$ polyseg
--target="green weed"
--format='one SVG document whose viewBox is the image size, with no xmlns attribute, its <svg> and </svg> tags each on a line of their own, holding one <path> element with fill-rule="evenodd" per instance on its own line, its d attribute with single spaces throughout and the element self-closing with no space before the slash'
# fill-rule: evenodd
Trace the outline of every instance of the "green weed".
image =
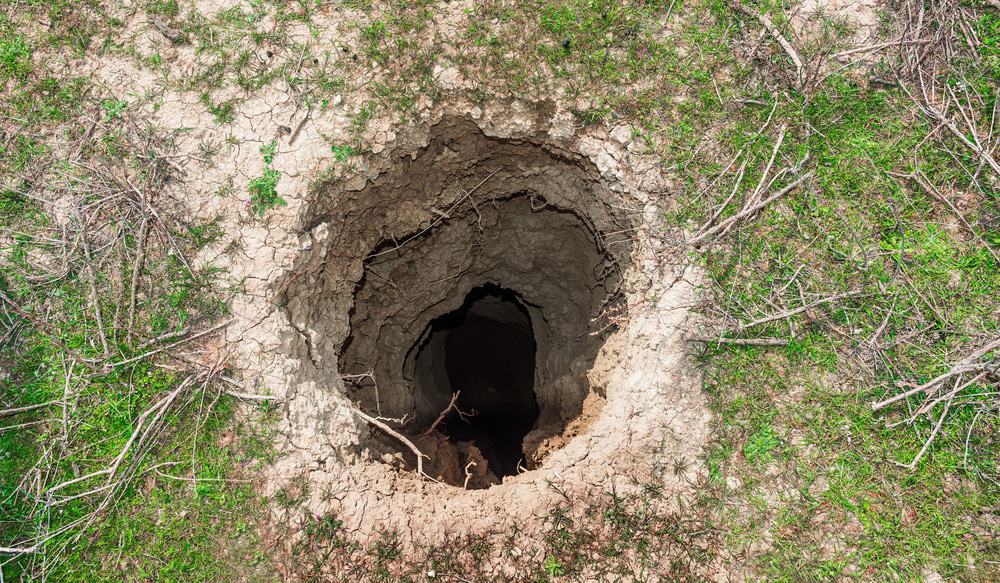
<svg viewBox="0 0 1000 583">
<path fill-rule="evenodd" d="M 0 39 L 0 81 L 11 79 L 25 81 L 32 71 L 31 59 L 32 51 L 25 38 L 17 34 L 4 34 Z"/>
<path fill-rule="evenodd" d="M 250 195 L 249 206 L 251 213 L 259 217 L 263 216 L 265 212 L 274 208 L 287 205 L 286 201 L 277 193 L 277 186 L 281 173 L 271 166 L 277 150 L 277 142 L 273 141 L 260 147 L 266 167 L 262 175 L 250 181 L 248 185 L 248 191 Z"/>
</svg>

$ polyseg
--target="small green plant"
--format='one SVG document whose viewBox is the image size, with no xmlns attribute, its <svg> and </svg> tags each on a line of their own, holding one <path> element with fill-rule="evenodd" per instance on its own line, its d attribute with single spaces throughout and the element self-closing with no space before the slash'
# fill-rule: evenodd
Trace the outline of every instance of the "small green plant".
<svg viewBox="0 0 1000 583">
<path fill-rule="evenodd" d="M 162 15 L 170 17 L 175 17 L 179 15 L 179 6 L 177 0 L 152 0 L 148 5 L 147 9 L 149 13 Z"/>
<path fill-rule="evenodd" d="M 101 102 L 101 106 L 105 114 L 105 121 L 112 121 L 120 117 L 127 108 L 127 102 L 120 100 L 106 100 Z"/>
<path fill-rule="evenodd" d="M 261 146 L 260 151 L 266 164 L 270 166 L 273 162 L 274 157 L 277 152 L 277 144 L 276 140 L 272 140 L 270 143 Z"/>
<path fill-rule="evenodd" d="M 743 450 L 745 457 L 752 463 L 769 461 L 773 456 L 773 450 L 782 444 L 780 437 L 772 426 L 768 424 L 764 426 L 755 432 L 748 438 Z"/>
<path fill-rule="evenodd" d="M 382 45 L 388 33 L 388 29 L 386 23 L 380 20 L 376 20 L 369 26 L 361 29 L 361 35 L 364 42 L 364 52 L 371 58 L 377 62 L 384 62 L 388 57 L 387 53 L 382 49 Z"/>
<path fill-rule="evenodd" d="M 355 148 L 349 145 L 333 145 L 331 149 L 334 155 L 334 159 L 338 162 L 345 162 L 349 156 L 358 154 Z"/>
<path fill-rule="evenodd" d="M 235 106 L 233 100 L 228 100 L 217 104 L 213 102 L 207 93 L 202 93 L 200 100 L 206 107 L 213 116 L 216 123 L 221 124 L 231 123 L 235 118 Z"/>
<path fill-rule="evenodd" d="M 264 172 L 261 176 L 250 181 L 248 185 L 249 199 L 248 204 L 251 214 L 262 217 L 266 211 L 287 204 L 285 200 L 277 192 L 277 184 L 280 178 L 280 172 L 272 167 L 273 160 L 277 150 L 277 143 L 274 139 L 268 144 L 261 146 L 260 150 L 266 165 Z"/>
<path fill-rule="evenodd" d="M 24 81 L 31 72 L 31 48 L 22 36 L 18 35 L 9 36 L 5 35 L 0 38 L 0 80 L 5 81 L 12 78 Z"/>
<path fill-rule="evenodd" d="M 557 558 L 550 556 L 545 559 L 544 566 L 546 574 L 550 577 L 560 576 L 565 574 L 565 567 Z"/>
<path fill-rule="evenodd" d="M 266 168 L 262 176 L 250 181 L 248 188 L 250 195 L 250 207 L 251 213 L 261 217 L 268 210 L 279 206 L 283 206 L 287 204 L 279 195 L 276 188 L 280 175 L 278 171 L 271 168 Z"/>
<path fill-rule="evenodd" d="M 350 124 L 350 129 L 352 133 L 357 134 L 364 132 L 376 111 L 374 102 L 369 102 L 362 105 L 362 106 L 357 113 L 352 116 Z"/>
</svg>

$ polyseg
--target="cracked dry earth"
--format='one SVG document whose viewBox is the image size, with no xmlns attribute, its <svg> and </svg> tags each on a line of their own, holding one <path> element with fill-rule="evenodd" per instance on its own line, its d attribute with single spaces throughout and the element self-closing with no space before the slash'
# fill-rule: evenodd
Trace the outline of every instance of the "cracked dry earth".
<svg viewBox="0 0 1000 583">
<path fill-rule="evenodd" d="M 247 292 L 236 298 L 226 340 L 245 387 L 281 398 L 280 458 L 269 471 L 267 494 L 305 483 L 306 500 L 293 510 L 274 508 L 274 520 L 295 522 L 297 513 L 336 516 L 350 535 L 362 540 L 384 530 L 398 531 L 404 544 L 431 543 L 444 535 L 498 532 L 515 526 L 529 531 L 560 497 L 630 490 L 654 478 L 681 494 L 694 481 L 710 421 L 703 395 L 682 343 L 698 279 L 694 268 L 665 265 L 654 258 L 663 244 L 658 205 L 649 193 L 667 186 L 650 163 L 628 151 L 629 132 L 574 128 L 570 115 L 545 106 L 514 103 L 489 111 L 459 106 L 442 107 L 386 144 L 384 151 L 336 174 L 313 180 L 302 152 L 320 153 L 307 142 L 280 145 L 274 166 L 286 173 L 279 186 L 291 202 L 260 225 L 237 216 L 240 254 L 206 253 L 205 261 L 229 260 L 228 270 Z M 364 416 L 383 418 L 423 454 L 423 477 L 416 473 L 416 456 L 398 439 L 368 422 Z M 677 459 L 689 463 L 679 476 L 672 470 Z M 456 391 L 456 409 L 447 410 Z"/>
<path fill-rule="evenodd" d="M 710 417 L 695 368 L 687 360 L 683 341 L 699 281 L 695 267 L 664 263 L 662 250 L 674 236 L 661 222 L 662 205 L 671 185 L 655 159 L 639 152 L 628 126 L 580 128 L 562 105 L 517 101 L 479 106 L 457 99 L 418 104 L 418 117 L 404 126 L 375 118 L 363 138 L 371 150 L 338 163 L 328 145 L 349 135 L 348 106 L 303 115 L 291 94 L 269 87 L 242 102 L 235 121 L 220 132 L 192 94 L 167 90 L 149 114 L 164 128 L 177 130 L 178 151 L 193 154 L 204 140 L 230 141 L 212 165 L 188 169 L 180 194 L 196 217 L 221 220 L 224 237 L 201 252 L 197 263 L 224 268 L 236 290 L 225 340 L 232 367 L 245 389 L 279 399 L 278 460 L 268 471 L 265 495 L 297 486 L 305 497 L 294 509 L 273 507 L 275 523 L 297 523 L 304 516 L 336 516 L 350 536 L 362 541 L 383 530 L 397 531 L 404 545 L 432 543 L 445 535 L 499 532 L 514 526 L 530 537 L 544 511 L 566 496 L 630 491 L 654 478 L 666 486 L 664 502 L 688 492 L 701 468 L 700 451 L 708 439 Z M 248 209 L 245 183 L 264 170 L 259 148 L 277 137 L 278 192 L 288 202 L 257 220 Z M 90 67 L 99 82 L 120 86 L 127 77 L 137 93 L 153 91 L 156 82 L 110 59 Z M 437 77 L 444 90 L 452 90 L 457 81 L 445 71 Z"/>
<path fill-rule="evenodd" d="M 414 125 L 352 175 L 314 182 L 278 245 L 273 224 L 265 244 L 245 254 L 244 273 L 274 273 L 234 306 L 237 320 L 227 333 L 246 378 L 283 399 L 284 455 L 272 469 L 274 490 L 297 478 L 308 484 L 304 508 L 315 515 L 334 515 L 360 537 L 385 529 L 398 531 L 406 542 L 432 542 L 443 534 L 490 532 L 530 524 L 564 494 L 627 490 L 655 475 L 680 491 L 699 469 L 694 462 L 678 477 L 666 469 L 677 459 L 696 461 L 708 432 L 708 415 L 700 387 L 686 365 L 682 339 L 697 282 L 695 270 L 656 262 L 659 208 L 637 184 L 651 184 L 650 169 L 639 180 L 626 147 L 598 129 L 579 135 L 565 113 L 515 105 L 489 113 L 474 108 L 448 107 Z M 393 435 L 368 421 L 372 416 L 401 435 Z M 424 456 L 420 474 L 411 445 Z"/>
</svg>

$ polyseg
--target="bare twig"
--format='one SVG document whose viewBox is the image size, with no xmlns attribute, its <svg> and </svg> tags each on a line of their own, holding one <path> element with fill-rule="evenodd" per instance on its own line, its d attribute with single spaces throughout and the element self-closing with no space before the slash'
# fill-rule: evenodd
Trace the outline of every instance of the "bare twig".
<svg viewBox="0 0 1000 583">
<path fill-rule="evenodd" d="M 0 547 L 0 553 L 5 554 L 19 555 L 35 553 L 38 549 L 38 545 L 34 545 L 27 547 Z"/>
<path fill-rule="evenodd" d="M 366 261 L 380 256 L 389 253 L 395 252 L 408 243 L 418 238 L 436 227 L 449 216 L 451 212 L 455 209 L 481 187 L 491 178 L 503 168 L 498 168 L 488 175 L 474 187 L 467 191 L 463 191 L 463 195 L 444 212 L 444 215 L 436 219 L 426 228 L 408 237 L 391 248 L 368 255 L 365 259 Z"/>
<path fill-rule="evenodd" d="M 734 0 L 729 4 L 732 8 L 744 14 L 757 19 L 768 32 L 779 44 L 791 60 L 795 67 L 796 71 L 796 86 L 801 88 L 805 80 L 803 63 L 797 52 L 767 15 L 751 9 L 745 6 L 738 1 Z"/>
<path fill-rule="evenodd" d="M 148 216 L 144 216 L 142 221 L 137 239 L 137 255 L 133 267 L 131 276 L 128 314 L 126 343 L 131 346 L 134 324 L 138 284 L 141 271 L 142 271 L 145 257 L 145 243 L 148 232 Z"/>
<path fill-rule="evenodd" d="M 82 236 L 83 247 L 85 256 L 85 268 L 88 275 L 88 281 L 91 292 L 91 300 L 93 304 L 95 315 L 95 321 L 97 326 L 102 347 L 105 357 L 111 356 L 109 346 L 104 328 L 103 317 L 96 285 L 96 277 L 93 268 L 93 260 L 91 256 L 87 234 L 84 232 Z"/>
<path fill-rule="evenodd" d="M 946 205 L 957 217 L 968 232 L 978 239 L 983 246 L 994 258 L 998 262 L 1000 262 L 1000 256 L 990 243 L 977 231 L 973 227 L 964 216 L 930 181 L 922 172 L 918 171 L 905 177 L 911 178 L 927 192 L 935 198 Z"/>
<path fill-rule="evenodd" d="M 378 419 L 370 416 L 359 410 L 355 410 L 354 412 L 371 424 L 404 444 L 409 450 L 415 454 L 417 462 L 417 473 L 421 476 L 426 476 L 423 471 L 423 458 L 427 457 L 406 437 Z"/>
<path fill-rule="evenodd" d="M 798 178 L 791 183 L 776 193 L 765 199 L 755 204 L 745 207 L 739 212 L 691 239 L 687 244 L 694 247 L 700 247 L 702 242 L 739 221 L 754 214 L 765 207 L 772 202 L 783 196 L 797 187 L 804 181 L 812 176 L 814 172 L 810 171 L 798 177 Z"/>
<path fill-rule="evenodd" d="M 874 412 L 906 398 L 924 392 L 930 391 L 953 376 L 974 370 L 974 363 L 993 350 L 1000 348 L 1000 337 L 978 349 L 954 365 L 946 372 L 920 385 L 881 401 L 870 404 Z"/>
<path fill-rule="evenodd" d="M 760 325 L 787 318 L 809 310 L 820 305 L 851 297 L 855 297 L 862 294 L 857 291 L 852 291 L 831 296 L 819 299 L 794 309 L 775 314 L 755 320 L 747 324 L 741 324 L 736 329 L 737 333 L 742 332 L 750 328 Z"/>
<path fill-rule="evenodd" d="M 0 410 L 0 418 L 2 418 L 36 410 L 44 408 L 61 403 L 61 400 L 53 400 L 48 402 L 39 404 L 8 409 Z"/>
<path fill-rule="evenodd" d="M 757 346 L 783 346 L 789 343 L 789 339 L 773 338 L 769 337 L 765 338 L 731 338 L 719 337 L 694 336 L 685 338 L 687 341 L 705 343 L 712 343 L 738 345 Z"/>
<path fill-rule="evenodd" d="M 903 464 L 893 461 L 898 465 L 912 470 L 927 451 L 943 424 L 951 405 L 952 401 L 950 398 L 946 403 L 945 407 L 940 416 L 932 432 L 925 441 L 921 449 L 910 463 L 906 464 Z"/>
<path fill-rule="evenodd" d="M 463 489 L 468 489 L 468 484 L 472 476 L 470 469 L 477 466 L 476 461 L 469 461 L 467 465 L 466 465 L 464 469 L 465 477 L 463 484 Z"/>
<path fill-rule="evenodd" d="M 104 369 L 109 370 L 116 367 L 137 362 L 161 352 L 210 334 L 215 332 L 229 325 L 233 319 L 228 319 L 207 329 L 177 341 L 136 356 L 120 361 L 106 364 Z"/>
<path fill-rule="evenodd" d="M 452 396 L 448 406 L 443 410 L 441 412 L 435 420 L 422 435 L 426 436 L 431 434 L 453 408 L 457 410 L 456 403 L 461 391 L 456 391 Z"/>
</svg>

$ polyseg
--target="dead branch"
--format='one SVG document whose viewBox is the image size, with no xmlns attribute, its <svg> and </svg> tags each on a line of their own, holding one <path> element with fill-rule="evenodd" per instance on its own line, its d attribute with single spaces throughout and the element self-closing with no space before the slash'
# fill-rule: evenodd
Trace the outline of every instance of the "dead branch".
<svg viewBox="0 0 1000 583">
<path fill-rule="evenodd" d="M 729 4 L 733 9 L 758 20 L 765 29 L 779 44 L 791 60 L 795 67 L 796 73 L 796 87 L 801 88 L 804 82 L 804 66 L 802 61 L 797 52 L 782 34 L 767 15 L 748 8 L 736 0 Z"/>
<path fill-rule="evenodd" d="M 437 218 L 426 228 L 408 237 L 391 248 L 381 251 L 373 253 L 365 257 L 366 261 L 370 260 L 385 254 L 397 251 L 403 246 L 435 228 L 443 221 L 462 203 L 467 199 L 503 168 L 498 168 L 488 175 L 471 189 L 467 191 L 463 191 L 463 195 L 444 212 L 444 215 Z"/>
<path fill-rule="evenodd" d="M 16 555 L 29 554 L 33 553 L 37 551 L 38 545 L 34 545 L 29 547 L 0 547 L 0 553 L 5 554 L 11 554 Z"/>
<path fill-rule="evenodd" d="M 906 40 L 900 37 L 900 39 L 858 47 L 833 54 L 828 58 L 837 60 L 849 56 L 860 53 L 875 52 L 886 48 L 913 45 L 920 45 L 928 43 L 932 41 L 926 39 Z"/>
<path fill-rule="evenodd" d="M 809 171 L 799 177 L 791 183 L 776 193 L 765 199 L 752 205 L 746 206 L 738 213 L 730 217 L 711 228 L 708 229 L 687 242 L 688 245 L 696 248 L 701 246 L 702 242 L 739 221 L 754 214 L 764 208 L 769 204 L 795 189 L 798 186 L 813 175 L 813 171 Z"/>
<path fill-rule="evenodd" d="M 228 319 L 207 329 L 177 341 L 170 344 L 159 347 L 155 349 L 133 357 L 119 361 L 105 364 L 104 369 L 109 370 L 121 366 L 143 360 L 158 353 L 174 348 L 180 345 L 215 332 L 229 325 L 233 319 Z"/>
<path fill-rule="evenodd" d="M 423 458 L 427 457 L 406 437 L 378 419 L 370 416 L 359 410 L 353 411 L 368 422 L 399 441 L 405 445 L 409 450 L 415 454 L 417 461 L 417 473 L 421 476 L 426 476 L 423 471 Z"/>
<path fill-rule="evenodd" d="M 947 371 L 927 382 L 895 395 L 882 401 L 871 403 L 872 411 L 877 411 L 905 398 L 921 393 L 934 391 L 944 382 L 957 375 L 976 370 L 982 370 L 982 365 L 977 365 L 977 361 L 984 356 L 1000 347 L 1000 337 L 986 344 L 955 364 Z"/>
<path fill-rule="evenodd" d="M 454 408 L 457 410 L 456 403 L 461 391 L 456 391 L 453 395 L 447 407 L 443 410 L 441 412 L 435 420 L 422 435 L 425 436 L 430 435 L 436 429 L 437 425 L 441 423 L 450 411 Z"/>
<path fill-rule="evenodd" d="M 60 404 L 62 400 L 53 400 L 45 403 L 15 408 L 0 410 L 0 418 L 3 418 L 48 407 L 53 405 Z"/>
<path fill-rule="evenodd" d="M 9 426 L 0 427 L 0 433 L 31 427 L 48 423 L 48 419 L 43 419 L 34 421 L 26 422 Z"/>
<path fill-rule="evenodd" d="M 955 214 L 961 223 L 969 233 L 976 237 L 983 246 L 994 258 L 1000 264 L 1000 256 L 990 243 L 977 231 L 973 227 L 964 216 L 930 181 L 920 170 L 912 174 L 902 176 L 907 178 L 911 178 L 927 192 L 944 204 Z"/>
<path fill-rule="evenodd" d="M 755 346 L 783 346 L 788 344 L 791 340 L 785 339 L 768 337 L 764 338 L 732 338 L 720 337 L 692 336 L 685 339 L 692 342 L 725 344 Z"/>
<path fill-rule="evenodd" d="M 137 243 L 136 258 L 132 268 L 127 325 L 127 330 L 126 343 L 131 346 L 135 315 L 139 277 L 142 270 L 145 258 L 145 244 L 148 232 L 148 216 L 144 216 L 142 221 L 137 239 Z"/>
<path fill-rule="evenodd" d="M 253 394 L 238 392 L 239 391 L 225 390 L 224 394 L 243 400 L 250 401 L 282 401 L 277 396 Z M 228 380 L 224 378 L 220 377 L 223 380 Z"/>
<path fill-rule="evenodd" d="M 928 449 L 941 428 L 949 410 L 952 402 L 950 398 L 946 403 L 946 405 L 932 431 L 932 432 L 925 441 L 922 447 L 911 462 L 907 464 L 903 464 L 894 461 L 895 464 L 911 470 L 915 468 L 917 463 L 921 459 Z"/>
<path fill-rule="evenodd" d="M 831 296 L 819 299 L 794 309 L 775 314 L 755 320 L 747 324 L 740 324 L 734 332 L 739 333 L 756 326 L 791 317 L 800 313 L 805 312 L 820 305 L 851 297 L 855 297 L 862 294 L 857 291 L 852 291 Z"/>
<path fill-rule="evenodd" d="M 465 474 L 465 478 L 463 484 L 463 489 L 468 489 L 468 484 L 472 476 L 470 469 L 477 466 L 476 461 L 469 461 L 467 465 L 465 466 L 464 470 Z"/>
<path fill-rule="evenodd" d="M 95 315 L 95 320 L 98 330 L 103 352 L 106 358 L 110 356 L 110 351 L 109 346 L 104 328 L 102 313 L 96 285 L 96 277 L 93 268 L 93 261 L 87 235 L 84 231 L 81 236 L 83 245 L 85 261 L 85 266 L 88 277 L 88 282 L 91 293 L 91 300 L 93 304 Z M 86 229 L 85 223 L 81 228 Z"/>
</svg>

